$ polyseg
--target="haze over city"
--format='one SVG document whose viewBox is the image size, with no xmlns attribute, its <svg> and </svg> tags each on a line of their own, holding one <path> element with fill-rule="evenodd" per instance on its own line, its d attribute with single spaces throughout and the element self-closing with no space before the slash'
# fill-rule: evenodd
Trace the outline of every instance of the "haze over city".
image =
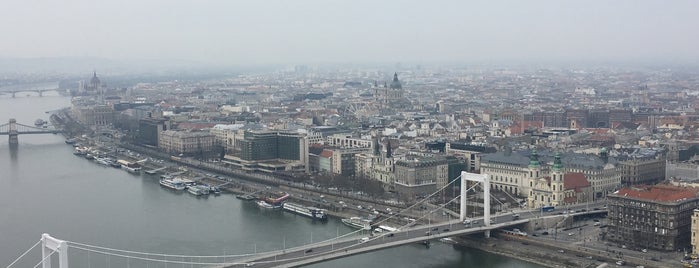
<svg viewBox="0 0 699 268">
<path fill-rule="evenodd" d="M 421 63 L 434 62 L 630 62 L 694 63 L 699 59 L 697 27 L 699 20 L 696 15 L 697 5 L 695 1 L 388 1 L 328 1 L 316 0 L 288 1 L 184 1 L 180 0 L 138 1 L 97 1 L 79 0 L 57 1 L 12 1 L 4 2 L 0 15 L 0 30 L 5 41 L 0 44 L 0 58 L 52 58 L 56 57 L 99 58 L 121 61 L 150 60 L 177 62 L 182 64 L 243 65 L 275 64 L 409 62 Z"/>
<path fill-rule="evenodd" d="M 214 0 L 89 1 L 6 0 L 0 10 L 0 182 L 8 190 L 0 196 L 0 267 L 99 267 L 284 267 L 517 268 L 630 266 L 699 268 L 699 157 L 699 39 L 696 1 L 597 0 L 585 1 L 376 1 L 284 0 L 252 1 Z"/>
</svg>

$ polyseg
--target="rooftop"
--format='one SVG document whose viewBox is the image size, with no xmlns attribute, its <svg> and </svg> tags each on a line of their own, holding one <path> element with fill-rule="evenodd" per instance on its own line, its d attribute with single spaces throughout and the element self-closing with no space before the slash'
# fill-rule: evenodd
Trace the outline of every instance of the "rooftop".
<svg viewBox="0 0 699 268">
<path fill-rule="evenodd" d="M 627 197 L 651 201 L 668 202 L 677 202 L 689 199 L 697 198 L 697 189 L 693 188 L 672 186 L 670 185 L 655 185 L 655 186 L 623 188 L 612 195 L 623 197 Z"/>
</svg>

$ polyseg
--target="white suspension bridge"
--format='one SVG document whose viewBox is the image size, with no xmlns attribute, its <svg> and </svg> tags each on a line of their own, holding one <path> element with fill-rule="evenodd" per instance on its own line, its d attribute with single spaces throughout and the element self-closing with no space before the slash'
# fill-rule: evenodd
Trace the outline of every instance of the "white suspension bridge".
<svg viewBox="0 0 699 268">
<path fill-rule="evenodd" d="M 489 238 L 491 230 L 525 224 L 532 218 L 540 216 L 531 210 L 515 219 L 509 213 L 491 216 L 490 209 L 491 192 L 488 175 L 462 172 L 459 179 L 453 181 L 411 206 L 376 223 L 378 225 L 404 212 L 420 206 L 442 191 L 456 182 L 460 180 L 462 187 L 459 195 L 429 211 L 415 221 L 399 227 L 396 231 L 379 233 L 367 237 L 363 235 L 363 230 L 359 230 L 327 240 L 295 247 L 263 252 L 219 255 L 185 255 L 139 252 L 93 245 L 55 238 L 48 234 L 43 234 L 40 240 L 14 260 L 7 268 L 11 268 L 37 246 L 41 245 L 41 258 L 33 267 L 51 268 L 56 262 L 59 268 L 69 268 L 69 252 L 81 252 L 86 255 L 86 267 L 92 267 L 94 261 L 96 267 L 132 267 L 188 267 L 296 267 L 412 243 L 429 243 L 428 240 L 478 233 L 482 233 Z M 462 224 L 467 218 L 467 193 L 479 185 L 483 190 L 483 216 L 470 219 L 471 225 Z M 460 205 L 459 219 L 451 220 L 432 224 L 429 220 L 432 214 L 441 210 L 458 200 Z M 417 225 L 415 223 L 428 217 L 428 225 Z M 466 187 L 468 181 L 477 182 L 470 187 Z M 481 219 L 483 224 L 473 224 Z M 57 254 L 58 258 L 52 257 Z"/>
</svg>

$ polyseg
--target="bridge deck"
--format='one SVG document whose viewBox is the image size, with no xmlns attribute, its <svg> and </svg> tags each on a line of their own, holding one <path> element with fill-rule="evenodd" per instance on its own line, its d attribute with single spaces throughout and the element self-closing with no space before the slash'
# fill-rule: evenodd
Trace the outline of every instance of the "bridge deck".
<svg viewBox="0 0 699 268">
<path fill-rule="evenodd" d="M 257 267 L 295 267 L 344 257 L 413 243 L 418 243 L 423 241 L 483 232 L 490 230 L 513 226 L 529 222 L 528 218 L 523 220 L 512 221 L 486 226 L 475 226 L 477 227 L 464 226 L 461 222 L 457 220 L 434 225 L 414 227 L 409 229 L 393 232 L 391 236 L 387 233 L 371 237 L 372 238 L 364 242 L 361 237 L 351 237 L 336 241 L 331 241 L 289 249 L 282 252 L 278 252 L 244 260 L 239 263 L 253 264 Z M 242 267 L 241 264 L 225 267 Z M 311 252 L 307 252 L 310 248 Z"/>
<path fill-rule="evenodd" d="M 363 241 L 361 236 L 350 237 L 337 240 L 301 246 L 241 260 L 232 265 L 223 267 L 243 267 L 251 264 L 257 267 L 296 267 L 378 250 L 414 243 L 443 238 L 478 233 L 520 225 L 529 222 L 531 218 L 541 217 L 534 213 L 522 213 L 523 219 L 512 220 L 512 214 L 502 214 L 491 218 L 497 222 L 488 226 L 482 225 L 483 218 L 475 218 L 480 222 L 476 226 L 472 225 L 467 226 L 457 220 L 426 226 L 420 226 L 389 233 L 384 233 L 372 237 L 367 241 Z M 580 212 L 560 215 L 556 214 L 549 214 L 542 217 L 547 218 L 591 215 L 601 213 L 606 213 L 606 210 L 594 210 L 592 211 Z"/>
</svg>

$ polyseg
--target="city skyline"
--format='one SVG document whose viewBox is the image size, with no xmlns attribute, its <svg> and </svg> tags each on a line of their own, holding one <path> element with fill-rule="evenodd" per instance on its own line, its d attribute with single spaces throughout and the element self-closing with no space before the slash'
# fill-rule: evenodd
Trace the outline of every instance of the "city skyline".
<svg viewBox="0 0 699 268">
<path fill-rule="evenodd" d="M 204 3 L 192 1 L 152 1 L 144 3 L 99 2 L 72 0 L 67 2 L 13 1 L 0 12 L 0 28 L 9 42 L 0 43 L 0 58 L 24 59 L 29 58 L 102 58 L 120 61 L 149 61 L 177 62 L 184 65 L 233 65 L 403 62 L 444 62 L 448 63 L 471 62 L 489 63 L 510 62 L 632 62 L 695 63 L 699 57 L 696 47 L 699 39 L 693 32 L 699 23 L 692 13 L 696 4 L 690 1 L 675 1 L 671 5 L 657 1 L 623 1 L 525 2 L 507 1 L 494 3 L 445 1 L 436 3 L 385 1 L 377 2 L 359 1 L 345 2 L 303 1 L 242 2 L 210 1 Z"/>
</svg>

